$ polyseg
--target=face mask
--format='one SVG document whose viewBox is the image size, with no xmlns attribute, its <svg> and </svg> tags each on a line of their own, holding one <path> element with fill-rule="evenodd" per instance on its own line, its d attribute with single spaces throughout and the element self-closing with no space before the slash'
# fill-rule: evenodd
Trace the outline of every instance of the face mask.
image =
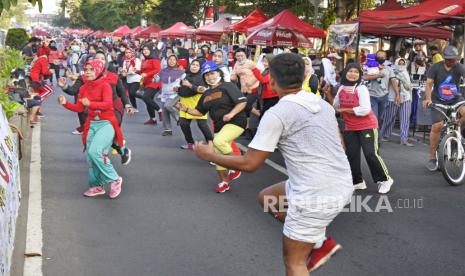
<svg viewBox="0 0 465 276">
<path fill-rule="evenodd" d="M 245 60 L 241 60 L 243 61 L 237 61 L 239 65 L 244 65 L 245 64 Z"/>
<path fill-rule="evenodd" d="M 211 86 L 218 84 L 221 80 L 221 78 L 219 75 L 218 78 L 212 82 L 207 81 L 207 84 Z"/>
<path fill-rule="evenodd" d="M 316 59 L 316 55 L 309 55 L 309 58 L 312 60 Z"/>
<path fill-rule="evenodd" d="M 377 60 L 379 64 L 382 65 L 383 65 L 386 59 L 377 57 L 376 60 L 376 62 Z"/>
<path fill-rule="evenodd" d="M 457 64 L 457 60 L 455 59 L 445 59 L 444 61 L 446 66 L 449 68 L 452 68 Z"/>
<path fill-rule="evenodd" d="M 72 51 L 77 52 L 79 52 L 81 48 L 80 47 L 79 45 L 72 45 L 71 47 Z"/>
</svg>

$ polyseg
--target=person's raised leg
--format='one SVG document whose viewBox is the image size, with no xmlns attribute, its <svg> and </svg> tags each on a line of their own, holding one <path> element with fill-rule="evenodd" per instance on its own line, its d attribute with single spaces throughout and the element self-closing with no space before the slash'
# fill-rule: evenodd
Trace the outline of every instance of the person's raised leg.
<svg viewBox="0 0 465 276">
<path fill-rule="evenodd" d="M 268 212 L 270 214 L 275 218 L 283 223 L 285 222 L 286 212 L 285 208 L 287 198 L 286 197 L 285 186 L 285 182 L 282 182 L 275 184 L 268 187 L 259 192 L 258 197 L 258 201 L 264 212 Z"/>
<path fill-rule="evenodd" d="M 309 274 L 307 267 L 307 264 L 310 253 L 312 251 L 314 244 L 300 241 L 293 240 L 283 235 L 283 258 L 285 266 L 286 272 L 286 276 L 308 276 Z"/>
</svg>

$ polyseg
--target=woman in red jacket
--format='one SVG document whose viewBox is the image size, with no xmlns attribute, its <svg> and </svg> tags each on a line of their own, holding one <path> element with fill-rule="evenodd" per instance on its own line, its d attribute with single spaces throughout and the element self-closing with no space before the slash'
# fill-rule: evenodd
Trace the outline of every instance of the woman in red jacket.
<svg viewBox="0 0 465 276">
<path fill-rule="evenodd" d="M 161 63 L 159 59 L 155 58 L 151 50 L 147 45 L 142 48 L 142 57 L 141 70 L 136 72 L 142 76 L 141 83 L 144 89 L 144 93 L 142 98 L 146 105 L 149 116 L 149 120 L 144 123 L 144 125 L 156 125 L 157 123 L 155 113 L 157 111 L 160 121 L 162 121 L 162 111 L 159 105 L 154 101 L 154 97 L 159 91 L 162 82 L 155 83 L 152 81 L 154 76 L 160 72 L 161 67 Z"/>
<path fill-rule="evenodd" d="M 38 49 L 37 55 L 38 57 L 34 63 L 31 69 L 30 68 L 29 76 L 31 80 L 31 84 L 30 85 L 38 95 L 43 100 L 49 95 L 51 94 L 52 90 L 51 86 L 46 86 L 44 81 L 49 78 L 49 76 L 53 74 L 53 71 L 49 69 L 49 64 L 48 57 L 49 49 L 45 48 L 46 47 L 42 47 Z"/>
<path fill-rule="evenodd" d="M 112 88 L 105 78 L 105 64 L 100 60 L 94 59 L 87 62 L 84 67 L 84 83 L 81 87 L 79 92 L 78 101 L 74 104 L 67 101 L 64 96 L 59 96 L 58 102 L 66 108 L 75 112 L 82 112 L 86 107 L 88 111 L 88 116 L 84 126 L 84 132 L 82 136 L 83 142 L 85 147 L 87 160 L 90 165 L 88 172 L 88 182 L 90 187 L 83 195 L 91 197 L 105 194 L 104 185 L 109 183 L 111 188 L 109 195 L 112 198 L 116 198 L 120 193 L 123 180 L 117 173 L 108 157 L 113 140 L 116 138 L 117 144 L 124 148 L 122 134 L 113 110 Z"/>
<path fill-rule="evenodd" d="M 263 102 L 260 114 L 260 118 L 263 117 L 264 113 L 273 106 L 278 103 L 279 97 L 277 93 L 273 91 L 270 85 L 269 62 L 273 59 L 274 55 L 272 54 L 267 54 L 263 60 L 264 71 L 262 73 L 254 64 L 252 70 L 255 77 L 259 80 L 261 87 L 261 98 Z"/>
</svg>

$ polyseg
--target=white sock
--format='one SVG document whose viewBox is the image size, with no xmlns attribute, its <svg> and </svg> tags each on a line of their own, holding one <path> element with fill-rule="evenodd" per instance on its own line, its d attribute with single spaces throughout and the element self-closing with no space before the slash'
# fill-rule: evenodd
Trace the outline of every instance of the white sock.
<svg viewBox="0 0 465 276">
<path fill-rule="evenodd" d="M 318 242 L 316 242 L 313 248 L 313 249 L 317 249 L 321 248 L 323 244 L 326 239 L 326 237 L 323 238 L 323 239 Z"/>
</svg>

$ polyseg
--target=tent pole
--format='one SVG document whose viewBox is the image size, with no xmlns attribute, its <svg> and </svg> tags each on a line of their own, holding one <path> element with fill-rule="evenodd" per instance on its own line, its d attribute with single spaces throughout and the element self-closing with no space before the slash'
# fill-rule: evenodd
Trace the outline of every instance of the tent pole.
<svg viewBox="0 0 465 276">
<path fill-rule="evenodd" d="M 464 17 L 464 22 L 463 26 L 464 30 L 464 36 L 462 40 L 463 44 L 463 58 L 465 58 L 465 19 Z"/>
<path fill-rule="evenodd" d="M 360 27 L 360 22 L 358 22 L 357 32 L 357 36 L 356 51 L 356 55 L 355 60 L 359 62 L 360 64 L 359 55 L 360 39 L 361 34 Z"/>
</svg>

